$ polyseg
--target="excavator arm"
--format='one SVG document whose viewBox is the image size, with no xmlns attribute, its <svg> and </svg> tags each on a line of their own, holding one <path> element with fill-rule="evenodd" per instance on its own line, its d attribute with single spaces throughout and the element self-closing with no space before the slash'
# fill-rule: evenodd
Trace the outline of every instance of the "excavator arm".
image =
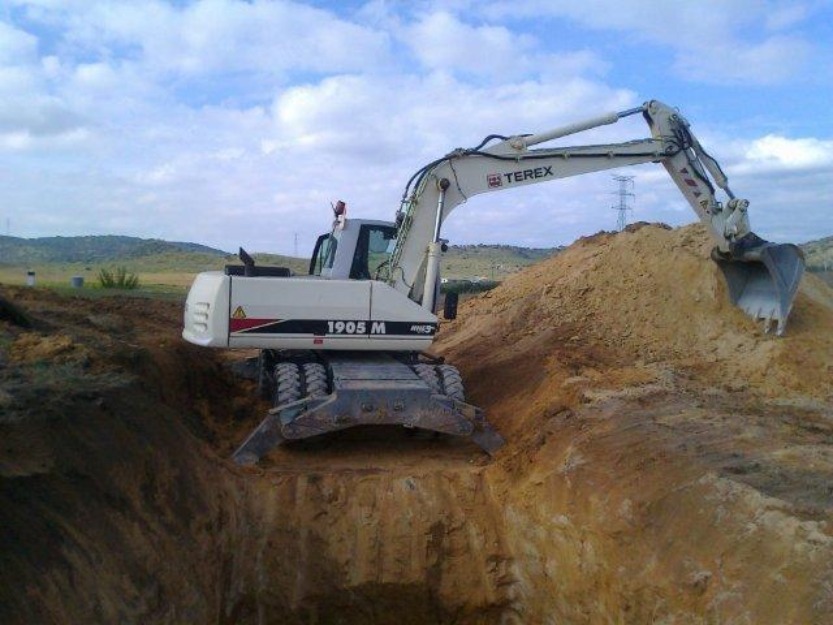
<svg viewBox="0 0 833 625">
<path fill-rule="evenodd" d="M 675 109 L 654 100 L 633 109 L 601 116 L 542 133 L 509 137 L 490 135 L 474 148 L 455 150 L 418 170 L 406 185 L 397 219 L 399 226 L 397 241 L 388 269 L 388 281 L 392 286 L 429 310 L 433 310 L 441 247 L 442 224 L 454 209 L 474 195 L 545 182 L 582 174 L 650 162 L 661 162 L 702 223 L 708 227 L 716 243 L 712 256 L 724 273 L 732 301 L 754 318 L 764 318 L 767 330 L 772 321 L 776 321 L 778 335 L 783 332 L 804 267 L 803 257 L 797 246 L 771 244 L 751 232 L 747 212 L 749 201 L 735 197 L 720 166 L 702 147 L 690 130 L 688 123 Z M 532 149 L 532 146 L 608 124 L 641 112 L 651 130 L 651 137 L 622 143 Z M 717 201 L 715 185 L 728 196 L 725 202 Z"/>
</svg>

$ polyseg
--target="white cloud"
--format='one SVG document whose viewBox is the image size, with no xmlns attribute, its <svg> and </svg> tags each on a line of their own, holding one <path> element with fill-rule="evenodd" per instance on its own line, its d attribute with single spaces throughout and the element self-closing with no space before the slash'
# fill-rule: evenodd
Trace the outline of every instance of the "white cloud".
<svg viewBox="0 0 833 625">
<path fill-rule="evenodd" d="M 411 48 L 412 52 L 428 70 L 461 71 L 476 74 L 503 76 L 510 70 L 515 70 L 515 75 L 528 73 L 530 60 L 528 55 L 536 48 L 536 41 L 528 35 L 518 35 L 501 26 L 486 25 L 475 27 L 464 23 L 448 12 L 437 12 L 425 16 L 403 32 L 402 38 Z"/>
<path fill-rule="evenodd" d="M 563 77 L 602 74 L 608 66 L 591 50 L 569 50 L 555 54 L 545 53 L 543 44 L 534 37 L 516 32 L 505 27 L 487 24 L 472 26 L 446 10 L 422 15 L 411 25 L 398 29 L 400 39 L 426 70 L 475 76 L 501 82 L 508 80 L 516 82 L 525 77 L 536 77 L 544 75 L 551 80 Z"/>
<path fill-rule="evenodd" d="M 23 66 L 0 66 L 0 97 L 6 98 L 21 97 L 39 91 L 41 88 L 39 77 L 34 73 L 31 68 Z"/>
<path fill-rule="evenodd" d="M 278 75 L 288 71 L 349 71 L 359 69 L 373 63 L 383 63 L 388 54 L 388 35 L 337 18 L 333 14 L 298 3 L 282 1 L 201 0 L 181 8 L 156 0 L 141 3 L 125 2 L 104 3 L 97 2 L 65 12 L 67 45 L 76 50 L 106 57 L 110 51 L 118 51 L 156 73 L 190 75 L 242 71 Z"/>
<path fill-rule="evenodd" d="M 99 62 L 98 63 L 80 64 L 76 67 L 74 76 L 77 86 L 86 88 L 95 91 L 108 91 L 118 87 L 120 82 L 116 71 L 109 64 Z"/>
<path fill-rule="evenodd" d="M 811 71 L 814 58 L 814 42 L 783 32 L 810 18 L 811 12 L 802 4 L 776 5 L 750 0 L 702 0 L 698 2 L 658 2 L 654 0 L 585 0 L 581 2 L 549 2 L 545 0 L 519 0 L 510 4 L 495 2 L 485 9 L 490 16 L 513 19 L 522 16 L 537 19 L 548 17 L 565 18 L 592 29 L 620 31 L 630 35 L 629 45 L 637 47 L 642 43 L 659 43 L 671 51 L 670 59 L 679 74 L 687 79 L 719 84 L 730 84 L 738 81 L 761 85 L 788 82 L 803 71 Z"/>
<path fill-rule="evenodd" d="M 27 62 L 32 62 L 36 59 L 37 53 L 37 39 L 33 36 L 26 32 L 15 28 L 6 23 L 0 22 L 0 66 L 16 65 Z"/>
<path fill-rule="evenodd" d="M 722 84 L 744 83 L 758 85 L 771 85 L 789 82 L 805 67 L 812 58 L 811 44 L 796 37 L 772 36 L 759 43 L 736 41 L 726 41 L 719 43 L 704 42 L 680 53 L 675 60 L 675 66 L 680 74 L 704 81 Z"/>
<path fill-rule="evenodd" d="M 78 131 L 82 130 L 83 120 L 72 112 L 63 107 L 60 103 L 49 98 L 42 98 L 35 101 L 19 102 L 6 102 L 0 105 L 0 132 L 21 133 L 33 137 L 43 137 L 61 135 L 72 133 L 77 135 Z"/>
<path fill-rule="evenodd" d="M 751 167 L 763 166 L 787 169 L 807 169 L 821 167 L 828 167 L 833 168 L 833 141 L 825 141 L 812 138 L 791 139 L 775 135 L 768 135 L 752 142 L 746 153 L 746 157 L 750 162 Z"/>
<path fill-rule="evenodd" d="M 569 121 L 576 110 L 623 109 L 634 104 L 636 96 L 628 91 L 611 89 L 599 83 L 577 78 L 555 84 L 533 81 L 476 87 L 442 73 L 434 73 L 422 77 L 412 76 L 389 77 L 384 83 L 367 76 L 340 76 L 329 78 L 317 84 L 290 88 L 275 99 L 274 110 L 278 136 L 286 147 L 297 145 L 304 149 L 325 153 L 329 150 L 366 153 L 370 159 L 375 153 L 380 158 L 411 155 L 434 159 L 455 147 L 475 145 L 484 135 L 492 133 L 515 134 L 540 131 Z"/>
</svg>

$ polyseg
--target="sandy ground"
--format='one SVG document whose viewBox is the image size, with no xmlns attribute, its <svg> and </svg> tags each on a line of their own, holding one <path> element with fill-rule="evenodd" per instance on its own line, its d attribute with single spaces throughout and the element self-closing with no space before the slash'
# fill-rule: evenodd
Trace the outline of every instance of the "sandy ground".
<svg viewBox="0 0 833 625">
<path fill-rule="evenodd" d="M 458 321 L 443 323 L 436 350 L 462 369 L 472 402 L 482 406 L 509 443 L 491 460 L 465 439 L 415 437 L 400 429 L 357 429 L 275 450 L 258 468 L 238 468 L 227 460 L 230 452 L 265 413 L 250 381 L 234 376 L 232 364 L 248 354 L 200 350 L 179 339 L 181 308 L 176 303 L 117 298 L 98 300 L 62 297 L 36 288 L 2 290 L 35 319 L 31 330 L 0 322 L 0 623 L 483 623 L 597 623 L 734 624 L 833 623 L 833 293 L 812 275 L 805 278 L 786 332 L 780 339 L 768 335 L 728 303 L 718 270 L 708 259 L 709 240 L 698 226 L 672 230 L 647 225 L 622 234 L 593 236 L 461 306 Z"/>
</svg>

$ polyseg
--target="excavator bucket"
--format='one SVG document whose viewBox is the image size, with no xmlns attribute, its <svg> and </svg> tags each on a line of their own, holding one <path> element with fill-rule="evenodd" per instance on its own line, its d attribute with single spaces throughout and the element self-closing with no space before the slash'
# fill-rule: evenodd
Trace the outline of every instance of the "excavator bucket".
<svg viewBox="0 0 833 625">
<path fill-rule="evenodd" d="M 776 335 L 781 336 L 785 328 L 805 265 L 803 253 L 795 244 L 775 244 L 756 238 L 756 246 L 740 251 L 736 251 L 729 257 L 722 255 L 715 249 L 711 256 L 721 269 L 726 280 L 731 301 L 754 319 L 764 319 L 765 330 L 769 331 L 773 321 L 777 322 Z"/>
</svg>

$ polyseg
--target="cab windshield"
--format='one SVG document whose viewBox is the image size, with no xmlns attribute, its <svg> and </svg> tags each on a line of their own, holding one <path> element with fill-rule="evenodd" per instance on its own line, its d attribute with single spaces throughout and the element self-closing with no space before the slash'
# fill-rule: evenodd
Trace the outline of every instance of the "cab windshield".
<svg viewBox="0 0 833 625">
<path fill-rule="evenodd" d="M 379 225 L 362 225 L 359 235 L 350 274 L 350 279 L 376 279 L 380 277 L 380 272 L 388 263 L 396 242 L 396 230 L 393 226 Z"/>
</svg>

